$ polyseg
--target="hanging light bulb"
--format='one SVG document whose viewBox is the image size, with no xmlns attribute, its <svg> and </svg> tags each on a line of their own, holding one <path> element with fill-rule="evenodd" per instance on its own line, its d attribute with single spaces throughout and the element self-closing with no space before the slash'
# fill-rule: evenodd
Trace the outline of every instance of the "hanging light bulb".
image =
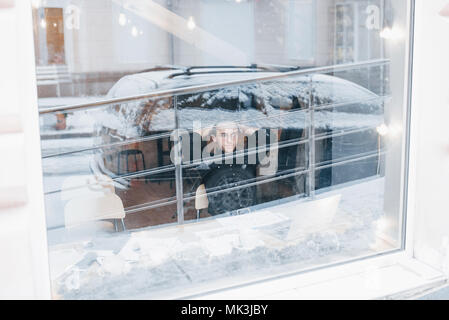
<svg viewBox="0 0 449 320">
<path fill-rule="evenodd" d="M 397 28 L 385 27 L 380 33 L 380 37 L 384 39 L 391 40 L 399 39 L 402 37 L 402 33 Z"/>
<path fill-rule="evenodd" d="M 124 13 L 120 13 L 118 21 L 119 23 L 119 25 L 124 26 L 126 25 L 127 21 L 126 15 Z"/>
<path fill-rule="evenodd" d="M 194 19 L 193 16 L 190 16 L 188 20 L 187 26 L 189 30 L 192 30 L 196 28 L 196 24 Z"/>
<path fill-rule="evenodd" d="M 46 23 L 45 19 L 41 19 L 40 22 L 40 24 L 41 28 L 45 29 L 47 27 L 47 23 Z"/>
<path fill-rule="evenodd" d="M 387 125 L 385 124 L 383 124 L 376 128 L 377 131 L 380 136 L 386 136 L 389 132 L 390 131 Z"/>
<path fill-rule="evenodd" d="M 137 37 L 138 35 L 138 30 L 136 26 L 134 26 L 133 25 L 132 30 L 131 32 L 133 37 Z"/>
<path fill-rule="evenodd" d="M 33 8 L 37 8 L 41 6 L 40 0 L 32 0 L 31 3 L 31 4 Z"/>
</svg>

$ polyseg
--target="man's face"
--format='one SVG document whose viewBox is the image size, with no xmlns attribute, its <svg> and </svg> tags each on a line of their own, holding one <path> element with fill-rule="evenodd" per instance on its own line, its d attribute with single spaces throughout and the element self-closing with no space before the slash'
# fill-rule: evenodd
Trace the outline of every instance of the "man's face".
<svg viewBox="0 0 449 320">
<path fill-rule="evenodd" d="M 239 132 L 237 127 L 232 125 L 226 124 L 222 124 L 224 125 L 217 125 L 216 130 L 216 135 L 215 140 L 218 145 L 223 149 L 225 153 L 230 153 L 234 151 L 237 145 L 238 137 Z"/>
</svg>

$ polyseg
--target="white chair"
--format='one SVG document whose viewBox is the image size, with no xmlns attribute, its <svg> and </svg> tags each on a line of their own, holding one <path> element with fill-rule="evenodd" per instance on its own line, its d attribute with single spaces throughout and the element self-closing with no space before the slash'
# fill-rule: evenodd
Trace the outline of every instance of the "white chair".
<svg viewBox="0 0 449 320">
<path fill-rule="evenodd" d="M 83 176 L 73 176 L 64 180 L 61 190 L 61 200 L 68 201 L 64 209 L 65 224 L 66 228 L 72 228 L 90 222 L 113 219 L 116 231 L 118 231 L 118 226 L 117 221 L 120 220 L 122 225 L 123 230 L 126 230 L 124 219 L 126 215 L 122 201 L 115 193 L 114 181 L 110 177 L 103 175 L 85 175 Z"/>
<path fill-rule="evenodd" d="M 116 220 L 121 220 L 123 229 L 125 230 L 124 219 L 126 214 L 125 213 L 123 204 L 120 198 L 116 194 L 107 194 L 101 197 L 86 197 L 76 198 L 69 200 L 64 209 L 65 223 L 66 228 L 70 228 L 82 225 L 82 224 L 95 221 L 112 219 Z M 116 231 L 118 231 L 117 224 L 116 225 Z"/>
<path fill-rule="evenodd" d="M 72 176 L 65 179 L 62 184 L 61 191 L 61 201 L 67 201 L 76 198 L 99 196 L 109 193 L 115 193 L 114 181 L 110 177 L 103 175 L 81 175 L 77 176 Z"/>
<path fill-rule="evenodd" d="M 197 219 L 198 221 L 200 217 L 200 213 L 201 209 L 205 209 L 208 208 L 209 205 L 209 201 L 208 201 L 206 189 L 204 184 L 202 184 L 197 188 L 196 192 L 195 201 L 195 206 L 197 213 Z"/>
</svg>

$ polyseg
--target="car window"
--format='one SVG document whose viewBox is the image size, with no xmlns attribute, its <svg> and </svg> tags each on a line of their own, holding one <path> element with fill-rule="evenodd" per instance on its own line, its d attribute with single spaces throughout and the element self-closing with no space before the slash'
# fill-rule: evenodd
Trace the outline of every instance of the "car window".
<svg viewBox="0 0 449 320">
<path fill-rule="evenodd" d="M 238 88 L 234 87 L 227 88 L 199 93 L 185 95 L 178 97 L 178 108 L 195 108 L 218 109 L 222 109 L 230 111 L 238 111 L 239 105 L 239 92 Z"/>
<path fill-rule="evenodd" d="M 308 106 L 308 82 L 304 79 L 297 80 L 295 79 L 290 79 L 288 80 L 279 80 L 247 85 L 241 87 L 240 100 L 240 105 L 246 109 L 251 108 L 259 110 L 262 110 L 269 107 L 279 110 L 291 110 L 306 109 Z"/>
</svg>

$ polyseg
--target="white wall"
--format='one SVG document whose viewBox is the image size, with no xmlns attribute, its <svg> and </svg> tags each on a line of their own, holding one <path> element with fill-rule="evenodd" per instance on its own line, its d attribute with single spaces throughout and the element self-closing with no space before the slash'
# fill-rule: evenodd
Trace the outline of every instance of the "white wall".
<svg viewBox="0 0 449 320">
<path fill-rule="evenodd" d="M 449 273 L 449 253 L 448 249 L 449 243 L 449 19 L 444 19 L 437 14 L 449 0 L 416 0 L 416 15 L 413 100 L 412 109 L 413 122 L 412 148 L 412 173 L 410 184 L 410 212 L 415 212 L 414 220 L 415 230 L 414 239 L 415 247 L 414 254 L 418 259 L 431 264 Z"/>
<path fill-rule="evenodd" d="M 0 106 L 0 255 L 0 299 L 9 298 L 19 298 L 26 299 L 37 298 L 41 299 L 50 298 L 50 291 L 46 235 L 38 120 L 36 87 L 34 73 L 34 55 L 31 18 L 31 8 L 28 1 L 15 0 L 15 8 L 1 9 L 6 0 L 0 0 L 0 37 L 1 41 L 0 60 L 0 95 L 2 102 Z"/>
</svg>

